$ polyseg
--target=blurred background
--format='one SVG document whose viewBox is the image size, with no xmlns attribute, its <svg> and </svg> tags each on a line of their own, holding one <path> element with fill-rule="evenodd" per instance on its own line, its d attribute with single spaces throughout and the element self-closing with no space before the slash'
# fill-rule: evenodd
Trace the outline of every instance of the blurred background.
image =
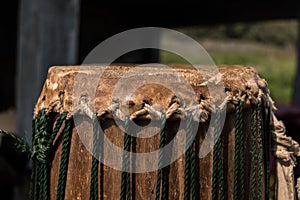
<svg viewBox="0 0 300 200">
<path fill-rule="evenodd" d="M 148 26 L 164 27 L 174 29 L 186 34 L 199 42 L 207 51 L 217 65 L 245 65 L 254 67 L 259 71 L 260 75 L 268 81 L 272 97 L 276 102 L 278 109 L 276 113 L 279 119 L 283 120 L 287 127 L 287 132 L 300 143 L 300 91 L 299 36 L 300 4 L 296 1 L 289 0 L 283 1 L 254 1 L 248 2 L 216 0 L 205 2 L 185 2 L 161 3 L 155 2 L 142 4 L 137 2 L 103 4 L 99 1 L 62 0 L 11 0 L 3 2 L 0 17 L 1 26 L 0 31 L 0 128 L 14 133 L 19 136 L 24 137 L 30 144 L 31 120 L 34 106 L 38 97 L 49 67 L 53 65 L 70 65 L 81 64 L 87 54 L 102 41 L 115 34 L 133 28 Z M 27 161 L 27 156 L 16 152 L 10 139 L 0 136 L 0 199 L 7 200 L 13 199 L 18 200 L 27 199 L 30 166 Z M 116 62 L 139 63 L 155 62 L 170 63 L 186 63 L 180 57 L 167 52 L 149 49 L 132 52 L 120 57 Z M 295 175 L 300 176 L 300 171 L 297 167 Z M 159 38 L 153 38 L 154 42 L 159 42 Z"/>
</svg>

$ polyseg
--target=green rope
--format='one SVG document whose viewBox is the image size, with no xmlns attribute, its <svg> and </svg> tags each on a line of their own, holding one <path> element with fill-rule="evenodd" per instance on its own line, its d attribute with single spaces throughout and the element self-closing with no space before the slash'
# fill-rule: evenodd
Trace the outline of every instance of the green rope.
<svg viewBox="0 0 300 200">
<path fill-rule="evenodd" d="M 45 109 L 41 110 L 39 118 L 37 120 L 37 127 L 36 125 L 37 131 L 34 137 L 35 139 L 34 138 L 35 143 L 33 145 L 32 156 L 37 158 L 36 159 L 41 163 L 45 163 L 49 160 L 47 160 L 49 153 L 50 150 L 48 146 L 48 142 L 51 134 L 49 132 L 49 126 L 50 120 L 49 115 L 46 115 L 46 111 L 44 110 Z"/>
<path fill-rule="evenodd" d="M 251 179 L 251 189 L 252 199 L 261 199 L 262 197 L 262 185 L 261 185 L 263 174 L 263 155 L 262 150 L 263 152 L 262 131 L 262 124 L 261 120 L 263 119 L 261 102 L 259 101 L 257 105 L 253 110 L 251 117 L 252 121 L 251 128 L 252 135 L 251 142 L 252 142 L 251 147 L 252 145 L 251 152 L 252 156 Z M 266 151 L 268 151 L 267 148 Z"/>
<path fill-rule="evenodd" d="M 162 182 L 162 199 L 165 200 L 167 199 L 167 177 L 166 177 L 167 175 L 165 171 L 162 166 L 163 165 L 164 155 L 163 148 L 165 147 L 166 143 L 166 115 L 164 112 L 161 117 L 161 122 L 160 141 L 160 147 L 158 165 L 158 171 L 156 185 L 156 200 L 159 200 L 160 196 L 160 192 L 161 182 Z M 162 178 L 162 181 L 161 180 Z"/>
<path fill-rule="evenodd" d="M 195 172 L 195 155 L 193 147 L 193 139 L 194 141 L 193 134 L 193 117 L 191 113 L 189 113 L 187 117 L 186 139 L 186 147 L 188 147 L 186 153 L 185 160 L 184 189 L 184 199 L 186 200 L 190 199 L 191 195 L 192 199 L 196 199 Z"/>
<path fill-rule="evenodd" d="M 257 190 L 256 192 L 257 186 L 257 164 L 258 166 L 257 159 L 257 147 L 256 143 L 257 127 L 257 109 L 254 107 L 252 107 L 251 120 L 251 196 L 253 200 L 257 199 Z"/>
<path fill-rule="evenodd" d="M 223 168 L 222 149 L 221 126 L 220 128 L 220 109 L 216 107 L 216 119 L 214 125 L 214 136 L 219 135 L 221 137 L 215 138 L 217 137 L 214 137 L 215 141 L 213 158 L 213 178 L 212 176 L 213 181 L 212 186 L 213 184 L 212 191 L 212 200 L 216 200 L 218 199 L 223 200 L 225 199 L 224 190 L 224 185 Z M 219 199 L 218 197 L 219 194 Z"/>
<path fill-rule="evenodd" d="M 60 114 L 59 115 L 56 122 L 55 127 L 53 130 L 51 136 L 50 134 L 50 138 L 48 142 L 47 147 L 50 148 L 53 144 L 54 139 L 56 138 L 57 134 L 62 126 L 63 122 L 64 124 L 65 119 L 67 116 L 67 112 L 64 112 Z"/>
<path fill-rule="evenodd" d="M 190 186 L 192 198 L 192 200 L 196 200 L 196 188 L 195 171 L 195 159 L 196 159 L 193 145 L 194 140 L 193 133 L 193 129 L 192 129 L 194 124 L 193 123 L 193 117 L 190 113 L 188 116 L 187 133 L 189 141 L 188 144 L 190 144 L 189 151 L 190 163 L 191 161 L 190 168 L 190 177 L 191 181 Z"/>
<path fill-rule="evenodd" d="M 34 185 L 34 195 L 33 199 L 49 199 L 49 179 L 50 169 L 49 156 L 51 152 L 53 142 L 57 134 L 60 129 L 65 118 L 68 113 L 63 113 L 59 115 L 54 129 L 51 134 L 51 129 L 52 125 L 50 124 L 51 120 L 48 114 L 47 116 L 45 110 L 43 110 L 38 114 L 41 114 L 39 118 L 33 121 L 33 134 L 34 132 L 33 147 L 37 147 L 32 149 L 33 164 L 33 176 L 35 182 L 39 183 L 39 191 L 37 185 Z"/>
<path fill-rule="evenodd" d="M 196 184 L 195 169 L 196 165 L 195 167 L 195 158 L 196 160 L 195 153 L 193 146 L 192 149 L 190 152 L 191 154 L 190 158 L 191 156 L 191 172 L 190 170 L 191 176 L 190 175 L 191 180 L 191 184 L 192 200 L 196 200 Z M 192 147 L 193 145 L 192 143 L 191 145 Z"/>
<path fill-rule="evenodd" d="M 234 159 L 234 200 L 240 199 L 244 199 L 244 193 L 245 195 L 244 186 L 244 157 L 244 145 L 243 124 L 243 112 L 242 114 L 243 106 L 243 102 L 240 98 L 236 107 L 235 118 L 235 127 L 236 129 L 235 134 L 235 138 Z"/>
<path fill-rule="evenodd" d="M 15 143 L 17 149 L 22 152 L 30 154 L 31 150 L 30 148 L 23 138 L 20 138 L 11 133 L 8 132 L 0 129 L 0 135 L 4 135 L 13 139 Z M 37 199 L 36 194 L 37 196 L 37 190 L 33 189 L 35 188 L 34 185 L 38 182 L 36 182 L 32 180 L 36 180 L 36 175 L 35 170 L 33 170 L 32 175 L 31 173 L 30 190 L 29 197 L 31 200 L 35 200 Z M 33 162 L 33 169 L 36 169 L 35 168 L 35 162 Z"/>
<path fill-rule="evenodd" d="M 32 165 L 32 169 L 30 189 L 30 200 L 38 200 L 38 183 L 37 170 L 36 161 L 33 160 Z"/>
<path fill-rule="evenodd" d="M 24 139 L 18 137 L 13 134 L 6 131 L 0 129 L 0 134 L 4 135 L 11 138 L 15 141 L 16 148 L 22 152 L 26 153 L 30 153 L 30 148 L 27 143 L 26 143 Z"/>
<path fill-rule="evenodd" d="M 93 119 L 93 152 L 92 161 L 91 174 L 90 193 L 90 200 L 97 200 L 98 198 L 98 173 L 99 161 L 96 156 L 98 155 L 98 131 L 97 127 L 98 125 L 97 114 L 94 114 Z"/>
<path fill-rule="evenodd" d="M 161 125 L 161 136 L 160 141 L 161 139 L 160 146 L 160 155 L 161 164 L 160 168 L 162 171 L 161 170 L 162 176 L 162 200 L 167 200 L 167 177 L 168 179 L 167 175 L 166 168 L 162 168 L 163 160 L 165 159 L 164 156 L 165 154 L 163 148 L 165 147 L 166 143 L 166 114 L 164 113 L 162 114 Z"/>
<path fill-rule="evenodd" d="M 57 200 L 63 200 L 65 196 L 65 190 L 67 177 L 68 165 L 69 156 L 70 148 L 72 133 L 72 119 L 69 119 L 65 121 L 65 127 L 63 133 L 63 138 L 62 151 L 61 156 L 59 173 L 57 190 L 56 197 Z"/>
<path fill-rule="evenodd" d="M 191 114 L 189 113 L 187 117 L 187 121 L 186 136 L 186 147 L 188 147 L 185 154 L 185 162 L 184 179 L 184 200 L 186 200 L 190 199 L 190 166 L 191 162 L 190 153 L 190 146 L 188 146 L 190 141 L 190 135 L 189 135 L 191 131 L 190 132 L 191 124 Z"/>
<path fill-rule="evenodd" d="M 49 169 L 47 164 L 41 164 L 40 168 L 41 172 L 42 176 L 41 174 L 42 189 L 43 193 L 42 191 L 42 197 L 41 199 L 45 200 L 49 199 L 49 185 L 48 187 L 49 181 L 48 183 L 49 177 L 48 178 L 49 172 L 48 174 L 49 170 Z"/>
<path fill-rule="evenodd" d="M 38 200 L 38 186 L 37 167 L 37 163 L 36 159 L 32 159 L 32 170 L 31 175 L 30 192 L 30 200 Z M 33 137 L 36 133 L 36 120 L 37 119 L 33 118 L 32 123 L 32 129 Z M 34 136 L 33 138 L 33 145 L 35 142 L 35 137 Z"/>
<path fill-rule="evenodd" d="M 261 185 L 263 174 L 263 157 L 262 152 L 263 148 L 262 135 L 262 124 L 261 122 L 262 118 L 261 101 L 258 101 L 258 104 L 256 108 L 257 110 L 257 129 L 258 127 L 256 138 L 257 136 L 257 156 L 258 168 L 257 185 L 258 189 L 257 196 L 258 198 L 256 199 L 262 199 L 262 185 Z"/>
<path fill-rule="evenodd" d="M 129 134 L 129 125 L 130 121 L 129 116 L 126 116 L 125 118 L 125 122 L 124 141 L 124 150 L 122 164 L 122 171 L 121 184 L 121 188 L 120 199 L 122 200 L 126 200 L 130 199 L 130 173 L 128 172 L 130 168 L 130 159 L 129 155 L 131 142 L 131 138 Z"/>
<path fill-rule="evenodd" d="M 264 199 L 269 199 L 270 193 L 269 195 L 270 189 L 269 191 L 270 183 L 270 138 L 271 140 L 270 135 L 271 131 L 270 124 L 270 108 L 268 108 L 266 112 L 264 112 L 265 119 L 264 120 L 264 121 L 265 141 L 265 145 L 264 149 L 265 155 L 265 169 L 266 173 L 265 190 L 265 194 L 266 198 Z M 260 108 L 263 109 L 263 108 L 264 107 Z"/>
<path fill-rule="evenodd" d="M 2 130 L 0 130 L 0 133 L 12 138 L 16 142 L 16 146 L 21 152 L 25 152 L 29 154 L 32 159 L 32 172 L 31 177 L 29 198 L 32 200 L 38 200 L 42 199 L 45 200 L 49 199 L 49 183 L 50 167 L 50 163 L 49 163 L 53 142 L 63 123 L 66 117 L 67 113 L 62 113 L 59 115 L 55 124 L 55 127 L 52 131 L 52 118 L 46 113 L 45 108 L 39 112 L 39 117 L 32 120 L 32 128 L 33 136 L 32 147 L 30 148 L 22 138 L 17 137 L 12 134 Z"/>
<path fill-rule="evenodd" d="M 38 163 L 36 167 L 37 167 L 37 178 L 39 178 L 39 199 L 41 199 L 45 200 L 49 199 L 49 190 L 48 181 L 49 169 L 48 156 L 50 152 L 50 148 L 48 146 L 48 142 L 50 137 L 50 133 L 49 129 L 50 119 L 49 115 L 47 115 L 45 109 L 41 110 L 39 119 L 37 121 L 37 131 L 34 137 L 35 137 L 33 147 L 37 148 L 33 150 L 32 155 L 35 159 L 36 158 Z"/>
</svg>

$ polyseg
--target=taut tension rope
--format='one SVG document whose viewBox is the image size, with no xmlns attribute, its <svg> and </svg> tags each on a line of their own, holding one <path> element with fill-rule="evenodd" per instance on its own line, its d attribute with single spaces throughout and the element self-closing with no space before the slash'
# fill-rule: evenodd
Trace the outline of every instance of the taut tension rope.
<svg viewBox="0 0 300 200">
<path fill-rule="evenodd" d="M 35 137 L 33 141 L 33 145 L 32 154 L 34 161 L 34 162 L 38 162 L 35 165 L 37 169 L 38 185 L 38 192 L 39 190 L 38 197 L 40 199 L 47 200 L 49 197 L 48 176 L 49 172 L 49 162 L 48 164 L 49 158 L 48 159 L 50 148 L 48 148 L 48 142 L 50 138 L 51 132 L 50 134 L 49 130 L 51 126 L 50 123 L 51 121 L 48 115 L 47 116 L 45 110 L 42 110 L 40 114 L 40 118 L 36 121 L 37 127 L 36 126 L 37 130 Z"/>
<path fill-rule="evenodd" d="M 262 102 L 258 101 L 258 104 L 255 108 L 254 105 L 252 109 L 251 120 L 251 154 L 252 160 L 251 165 L 251 199 L 255 200 L 256 199 L 261 199 L 262 197 L 262 187 L 263 165 L 263 155 L 262 150 L 263 152 L 262 133 L 262 122 L 261 124 L 262 116 L 261 103 Z M 265 151 L 269 151 L 266 148 Z"/>
<path fill-rule="evenodd" d="M 256 147 L 257 149 L 257 141 L 256 137 L 257 133 L 257 126 L 256 128 L 257 122 L 257 111 L 256 107 L 253 106 L 252 108 L 251 119 L 251 199 L 255 200 L 256 198 L 257 200 L 257 190 L 256 192 L 257 186 L 257 169 L 258 165 L 257 154 Z"/>
<path fill-rule="evenodd" d="M 124 150 L 122 164 L 122 171 L 121 184 L 121 188 L 120 199 L 123 200 L 129 200 L 130 198 L 130 172 L 129 174 L 130 166 L 130 153 L 129 155 L 131 143 L 131 138 L 129 134 L 129 126 L 130 120 L 129 116 L 126 116 L 125 118 L 125 122 L 124 141 Z"/>
<path fill-rule="evenodd" d="M 251 134 L 249 136 L 244 136 L 243 119 L 243 107 L 245 102 L 242 98 L 237 101 L 236 107 L 235 122 L 234 171 L 234 199 L 261 199 L 268 196 L 269 170 L 270 130 L 270 126 L 273 122 L 270 121 L 271 111 L 263 108 L 261 100 L 252 104 L 251 123 Z M 0 134 L 13 138 L 17 144 L 17 148 L 24 152 L 28 152 L 32 160 L 32 166 L 30 200 L 50 200 L 50 168 L 54 154 L 54 144 L 62 135 L 62 148 L 60 160 L 59 173 L 56 195 L 57 200 L 65 200 L 69 158 L 73 124 L 73 119 L 68 117 L 68 112 L 60 113 L 60 114 L 48 112 L 44 109 L 37 114 L 33 120 L 32 127 L 34 133 L 33 138 L 33 146 L 29 147 L 24 140 L 17 137 L 5 131 L 0 130 Z M 211 193 L 212 200 L 224 200 L 228 198 L 227 189 L 228 189 L 226 171 L 228 163 L 226 160 L 226 151 L 228 151 L 226 144 L 226 134 L 221 135 L 221 108 L 217 107 L 215 111 L 214 129 L 215 141 L 213 153 L 212 194 Z M 194 142 L 193 131 L 194 123 L 199 123 L 190 111 L 185 115 L 186 125 L 186 147 L 184 173 L 184 194 L 182 194 L 185 200 L 195 200 L 201 193 L 197 187 L 199 179 L 195 173 L 196 166 L 195 164 L 197 156 L 195 150 L 196 146 Z M 160 148 L 158 160 L 158 170 L 156 183 L 155 200 L 168 200 L 168 172 L 166 167 L 163 167 L 163 162 L 166 156 L 163 150 L 166 144 L 166 122 L 168 118 L 165 113 L 161 113 L 160 118 Z M 130 177 L 130 155 L 131 147 L 130 124 L 132 121 L 129 116 L 125 116 L 124 151 L 122 165 L 123 173 L 122 171 L 120 198 L 122 200 L 128 200 L 136 198 L 132 192 Z M 99 200 L 99 185 L 103 194 L 103 183 L 99 182 L 99 162 L 98 158 L 99 152 L 100 135 L 99 134 L 97 113 L 92 112 L 91 116 L 93 128 L 93 154 L 90 175 L 90 200 Z M 245 159 L 245 148 L 250 149 L 251 159 Z M 245 173 L 245 165 L 250 162 L 249 171 Z M 245 190 L 251 193 L 245 195 Z M 265 170 L 265 179 L 263 179 L 263 174 Z M 244 142 L 249 141 L 249 146 Z M 244 130 L 248 130 L 248 125 Z M 262 188 L 264 183 L 266 188 Z M 250 187 L 245 189 L 245 185 Z"/>
<path fill-rule="evenodd" d="M 214 125 L 214 141 L 213 160 L 213 167 L 212 186 L 212 200 L 223 200 L 225 199 L 224 188 L 223 166 L 222 142 L 220 119 L 220 110 L 217 106 L 216 111 L 216 113 L 215 111 L 216 117 Z"/>
<path fill-rule="evenodd" d="M 160 140 L 160 143 L 159 148 L 160 146 L 159 154 L 158 167 L 158 171 L 156 185 L 156 195 L 155 199 L 158 200 L 161 198 L 163 200 L 167 200 L 167 176 L 165 168 L 163 168 L 163 164 L 164 156 L 163 148 L 165 147 L 166 143 L 166 114 L 162 112 L 161 119 Z M 161 181 L 162 183 L 162 194 L 161 196 L 160 194 L 161 186 Z"/>
<path fill-rule="evenodd" d="M 193 134 L 193 117 L 191 113 L 190 112 L 187 116 L 187 120 L 186 137 L 186 146 L 188 147 L 186 152 L 185 159 L 185 163 L 184 182 L 184 200 L 189 200 L 192 193 L 192 200 L 196 199 L 195 177 L 195 159 L 193 143 L 194 139 Z"/>
<path fill-rule="evenodd" d="M 235 132 L 234 161 L 234 200 L 240 199 L 243 200 L 245 192 L 244 187 L 244 181 L 245 183 L 244 176 L 245 167 L 244 160 L 244 143 L 243 122 L 243 111 L 242 113 L 243 107 L 243 103 L 244 103 L 240 98 L 238 101 L 238 105 L 236 106 L 235 119 Z"/>
<path fill-rule="evenodd" d="M 257 157 L 258 155 L 258 184 L 257 182 L 258 190 L 258 199 L 262 199 L 262 186 L 263 170 L 263 151 L 267 151 L 263 149 L 262 132 L 262 116 L 261 101 L 259 100 L 256 108 L 257 110 L 257 129 L 258 127 L 257 136 L 257 144 L 258 148 L 257 149 L 258 153 Z M 267 185 L 266 187 L 268 187 Z"/>
<path fill-rule="evenodd" d="M 68 166 L 69 156 L 71 141 L 72 133 L 73 121 L 70 119 L 69 119 L 65 121 L 65 127 L 63 133 L 63 140 L 61 157 L 60 164 L 59 175 L 57 189 L 56 199 L 59 200 L 64 200 L 65 194 L 66 183 L 67 177 Z"/>
<path fill-rule="evenodd" d="M 99 140 L 99 135 L 97 127 L 98 125 L 97 115 L 96 112 L 93 116 L 93 138 L 93 152 L 92 161 L 91 174 L 90 193 L 90 200 L 97 200 L 98 198 L 98 173 L 99 161 L 97 157 L 99 154 L 98 142 Z"/>
<path fill-rule="evenodd" d="M 270 156 L 271 148 L 270 150 L 271 131 L 270 126 L 271 110 L 270 108 L 266 109 L 265 110 L 262 106 L 261 108 L 264 112 L 263 111 L 263 116 L 265 116 L 265 120 L 263 120 L 263 126 L 265 134 L 264 141 L 264 147 L 265 173 L 266 173 L 265 177 L 265 193 L 266 199 L 269 199 L 270 193 Z"/>
</svg>

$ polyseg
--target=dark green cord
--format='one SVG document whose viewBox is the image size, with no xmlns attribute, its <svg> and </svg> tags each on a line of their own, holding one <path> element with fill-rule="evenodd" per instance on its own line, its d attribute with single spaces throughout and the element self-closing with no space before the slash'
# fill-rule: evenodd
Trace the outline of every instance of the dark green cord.
<svg viewBox="0 0 300 200">
<path fill-rule="evenodd" d="M 49 173 L 49 169 L 47 164 L 41 164 L 40 169 L 41 171 L 42 189 L 43 187 L 42 192 L 43 190 L 42 195 L 42 199 L 45 200 L 49 199 L 49 184 L 48 186 L 49 182 L 48 183 L 49 176 L 48 178 Z"/>
<path fill-rule="evenodd" d="M 42 199 L 45 200 L 49 199 L 49 176 L 50 164 L 49 162 L 52 148 L 53 142 L 63 123 L 67 115 L 67 112 L 62 113 L 59 115 L 55 124 L 55 128 L 51 131 L 52 123 L 51 125 L 52 119 L 46 112 L 44 108 L 37 114 L 40 115 L 32 120 L 32 128 L 33 136 L 32 147 L 30 148 L 23 139 L 17 137 L 5 131 L 1 130 L 0 129 L 0 133 L 12 138 L 16 141 L 17 147 L 21 152 L 29 153 L 32 159 L 32 170 L 30 188 L 30 200 L 38 200 Z"/>
<path fill-rule="evenodd" d="M 36 167 L 37 167 L 37 176 L 39 179 L 39 199 L 41 199 L 45 200 L 49 199 L 49 186 L 48 179 L 49 169 L 48 156 L 50 152 L 50 148 L 48 147 L 48 143 L 50 136 L 49 129 L 48 129 L 50 121 L 50 117 L 46 113 L 45 109 L 41 110 L 39 119 L 37 121 L 37 131 L 35 135 L 35 142 L 37 143 L 32 145 L 36 147 L 36 152 L 32 155 L 37 158 L 38 163 Z"/>
<path fill-rule="evenodd" d="M 52 147 L 54 139 L 56 138 L 57 134 L 62 126 L 63 122 L 64 124 L 65 119 L 67 116 L 67 112 L 64 112 L 60 114 L 59 115 L 56 121 L 55 128 L 53 130 L 47 145 L 48 148 Z"/>
<path fill-rule="evenodd" d="M 37 168 L 37 162 L 35 158 L 33 158 L 32 161 L 32 167 L 30 189 L 30 200 L 38 200 L 38 185 Z M 32 123 L 33 142 L 34 145 L 35 143 L 35 137 L 34 137 L 36 133 L 37 128 L 36 127 L 36 120 L 37 119 L 33 118 Z"/>
<path fill-rule="evenodd" d="M 194 149 L 194 142 L 193 125 L 193 118 L 192 114 L 189 114 L 188 116 L 187 133 L 189 142 L 187 143 L 190 145 L 189 148 L 190 168 L 190 184 L 191 194 L 192 200 L 195 200 L 196 198 L 196 188 L 195 171 L 195 158 L 196 160 Z"/>
<path fill-rule="evenodd" d="M 187 200 L 191 197 L 192 199 L 196 199 L 196 194 L 195 167 L 195 154 L 193 146 L 194 137 L 193 136 L 193 117 L 191 113 L 190 112 L 187 116 L 187 120 L 186 137 L 186 147 L 188 147 L 186 152 L 185 161 L 184 190 L 184 199 Z"/>
<path fill-rule="evenodd" d="M 165 147 L 166 143 L 166 114 L 164 113 L 162 114 L 161 127 L 161 140 L 163 140 L 159 143 L 161 143 L 160 147 L 161 161 L 161 166 L 159 167 L 162 167 L 163 162 L 162 162 L 165 158 L 165 154 L 163 148 Z M 166 168 L 160 168 L 162 169 L 161 174 L 162 172 L 162 200 L 167 200 L 167 175 Z"/>
<path fill-rule="evenodd" d="M 60 164 L 59 174 L 57 190 L 56 197 L 57 200 L 63 200 L 65 196 L 65 191 L 67 176 L 68 166 L 70 147 L 71 143 L 72 131 L 72 123 L 73 125 L 72 119 L 69 119 L 65 121 L 65 127 L 63 133 L 63 140 L 61 157 Z"/>
<path fill-rule="evenodd" d="M 130 172 L 129 174 L 130 166 L 130 157 L 129 157 L 131 142 L 131 138 L 129 134 L 129 125 L 130 121 L 129 116 L 126 116 L 125 118 L 125 122 L 124 141 L 124 150 L 122 164 L 122 171 L 121 184 L 121 188 L 120 199 L 122 200 L 126 200 L 130 199 Z"/>
<path fill-rule="evenodd" d="M 99 138 L 97 126 L 98 126 L 97 114 L 94 114 L 93 119 L 93 148 L 92 163 L 91 174 L 90 193 L 90 200 L 98 200 L 98 173 L 99 161 L 97 157 L 98 153 L 98 142 Z"/>
<path fill-rule="evenodd" d="M 257 199 L 257 190 L 256 192 L 257 186 L 257 164 L 258 166 L 257 159 L 257 119 L 257 111 L 256 107 L 253 106 L 252 108 L 251 119 L 251 199 L 253 200 Z"/>
<path fill-rule="evenodd" d="M 164 112 L 161 117 L 161 128 L 160 135 L 160 145 L 158 165 L 158 171 L 156 185 L 156 198 L 154 199 L 159 200 L 160 198 L 160 193 L 161 181 L 162 183 L 162 193 L 161 198 L 164 200 L 168 199 L 167 198 L 167 175 L 162 165 L 163 165 L 164 155 L 163 148 L 165 147 L 166 143 L 166 115 Z"/>
<path fill-rule="evenodd" d="M 196 156 L 195 153 L 194 148 L 192 148 L 191 153 L 191 177 L 190 175 L 191 180 L 191 184 L 192 200 L 196 200 L 196 184 L 195 169 L 196 169 L 195 162 L 196 157 L 194 156 Z"/>
<path fill-rule="evenodd" d="M 1 134 L 11 138 L 15 141 L 16 145 L 16 148 L 22 152 L 26 153 L 30 153 L 31 152 L 30 148 L 27 143 L 26 143 L 24 139 L 18 137 L 13 134 L 6 131 L 0 129 L 0 136 Z"/>
<path fill-rule="evenodd" d="M 37 166 L 36 161 L 33 160 L 32 164 L 32 168 L 31 183 L 31 189 L 30 187 L 31 195 L 30 200 L 36 200 L 40 199 L 38 197 L 38 183 L 37 170 Z"/>
<path fill-rule="evenodd" d="M 262 131 L 262 125 L 261 120 L 263 120 L 262 117 L 262 112 L 261 103 L 259 100 L 258 103 L 254 108 L 253 106 L 252 111 L 253 109 L 251 116 L 251 158 L 252 156 L 251 163 L 252 163 L 251 170 L 251 196 L 253 200 L 256 199 L 261 199 L 262 197 L 262 191 L 261 187 L 263 172 L 263 155 L 262 150 L 263 152 Z"/>
<path fill-rule="evenodd" d="M 214 136 L 218 135 L 220 137 L 214 137 L 215 141 L 213 159 L 213 178 L 212 176 L 213 181 L 212 186 L 213 184 L 212 191 L 212 200 L 216 200 L 218 199 L 223 200 L 225 199 L 224 190 L 224 185 L 223 168 L 222 149 L 222 143 L 220 119 L 220 109 L 216 107 L 216 117 L 214 125 L 215 132 Z M 219 199 L 218 197 L 219 194 Z"/>
<path fill-rule="evenodd" d="M 271 109 L 269 108 L 265 110 L 267 112 L 264 112 L 265 120 L 264 118 L 265 125 L 264 123 L 265 137 L 265 145 L 264 149 L 265 157 L 266 178 L 265 185 L 266 183 L 265 190 L 266 195 L 265 193 L 266 198 L 264 199 L 269 199 L 270 193 L 270 142 L 271 136 L 270 138 L 271 133 L 270 122 L 270 117 Z M 260 109 L 264 109 L 263 107 Z"/>
<path fill-rule="evenodd" d="M 236 129 L 235 134 L 235 138 L 234 159 L 234 200 L 240 199 L 244 199 L 245 190 L 244 192 L 244 171 L 245 167 L 244 162 L 244 145 L 243 124 L 243 111 L 242 113 L 243 107 L 243 102 L 240 98 L 236 107 L 235 118 L 235 129 Z"/>
<path fill-rule="evenodd" d="M 257 199 L 262 199 L 262 187 L 261 182 L 262 184 L 263 170 L 263 156 L 262 152 L 263 148 L 262 135 L 262 124 L 261 122 L 262 118 L 261 101 L 258 101 L 258 104 L 256 108 L 257 110 L 257 136 L 256 134 L 257 140 L 257 158 L 258 167 L 257 165 L 258 170 L 257 183 L 258 190 L 257 195 Z"/>
</svg>

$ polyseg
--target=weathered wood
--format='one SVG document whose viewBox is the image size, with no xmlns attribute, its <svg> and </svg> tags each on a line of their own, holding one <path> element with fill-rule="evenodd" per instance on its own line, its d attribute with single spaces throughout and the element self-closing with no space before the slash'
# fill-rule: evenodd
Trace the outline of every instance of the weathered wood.
<svg viewBox="0 0 300 200">
<path fill-rule="evenodd" d="M 296 107 L 300 107 L 300 94 L 299 90 L 300 86 L 300 22 L 300 16 L 298 13 L 298 35 L 297 52 L 297 57 L 296 68 L 296 72 L 294 82 L 293 92 L 292 101 L 292 105 Z"/>
</svg>

